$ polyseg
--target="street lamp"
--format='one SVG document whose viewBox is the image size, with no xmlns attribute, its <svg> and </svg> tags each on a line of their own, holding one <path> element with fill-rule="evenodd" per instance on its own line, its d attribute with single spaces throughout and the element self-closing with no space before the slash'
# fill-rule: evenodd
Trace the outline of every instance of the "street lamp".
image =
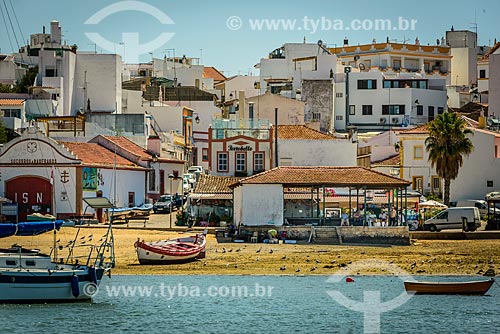
<svg viewBox="0 0 500 334">
<path fill-rule="evenodd" d="M 170 197 L 170 202 L 169 206 L 170 206 L 169 210 L 170 218 L 170 228 L 172 228 L 172 213 L 174 205 L 173 191 L 173 188 L 172 183 L 174 179 L 178 179 L 181 178 L 172 174 L 169 174 L 168 177 L 170 181 L 170 193 L 171 199 Z"/>
</svg>

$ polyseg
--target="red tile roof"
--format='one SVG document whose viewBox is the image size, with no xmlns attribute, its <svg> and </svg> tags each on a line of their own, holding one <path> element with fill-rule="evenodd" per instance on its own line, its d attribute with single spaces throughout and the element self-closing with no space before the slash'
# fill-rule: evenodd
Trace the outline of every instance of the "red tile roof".
<svg viewBox="0 0 500 334">
<path fill-rule="evenodd" d="M 151 154 L 147 153 L 145 149 L 133 142 L 127 138 L 122 136 L 107 136 L 103 135 L 102 137 L 103 137 L 113 143 L 114 143 L 121 148 L 129 152 L 138 157 L 142 160 L 147 160 L 151 158 Z"/>
<path fill-rule="evenodd" d="M 115 158 L 116 160 L 116 166 L 119 168 L 125 168 L 123 167 L 132 168 L 141 168 L 132 162 L 118 155 L 115 156 L 114 152 L 111 151 L 98 144 L 94 143 L 66 142 L 58 142 L 61 144 L 74 154 L 84 165 L 101 166 L 110 167 L 115 165 Z"/>
<path fill-rule="evenodd" d="M 388 158 L 373 162 L 372 165 L 383 165 L 392 166 L 399 165 L 400 163 L 400 154 L 396 154 L 396 155 L 389 157 Z"/>
<path fill-rule="evenodd" d="M 206 78 L 211 78 L 215 80 L 213 81 L 219 82 L 217 81 L 222 81 L 226 80 L 226 77 L 218 70 L 214 67 L 204 67 L 203 73 L 203 77 Z"/>
<path fill-rule="evenodd" d="M 499 49 L 500 45 L 500 42 L 497 42 L 492 48 L 479 59 L 481 61 L 485 61 L 489 59 L 489 56 Z"/>
<path fill-rule="evenodd" d="M 278 167 L 250 177 L 241 180 L 237 183 L 233 184 L 232 187 L 247 184 L 282 184 L 286 187 L 301 186 L 321 185 L 336 187 L 361 186 L 365 185 L 369 188 L 375 189 L 377 188 L 382 189 L 388 187 L 399 187 L 411 184 L 410 182 L 379 172 L 362 167 L 340 167 L 289 166 L 285 167 Z"/>
<path fill-rule="evenodd" d="M 208 194 L 232 194 L 232 190 L 229 186 L 239 181 L 242 178 L 233 177 L 219 176 L 200 174 L 199 178 L 197 182 L 196 187 L 193 193 L 195 194 L 199 194 L 203 193 Z"/>
<path fill-rule="evenodd" d="M 316 140 L 337 140 L 338 138 L 328 134 L 323 133 L 314 129 L 308 127 L 304 125 L 278 125 L 278 139 L 293 139 Z"/>
<path fill-rule="evenodd" d="M 7 106 L 19 106 L 23 105 L 23 104 L 25 100 L 23 99 L 0 99 L 0 105 Z"/>
<path fill-rule="evenodd" d="M 414 128 L 406 130 L 397 131 L 398 134 L 427 134 L 428 132 L 428 123 L 426 123 L 426 124 L 418 126 Z"/>
</svg>

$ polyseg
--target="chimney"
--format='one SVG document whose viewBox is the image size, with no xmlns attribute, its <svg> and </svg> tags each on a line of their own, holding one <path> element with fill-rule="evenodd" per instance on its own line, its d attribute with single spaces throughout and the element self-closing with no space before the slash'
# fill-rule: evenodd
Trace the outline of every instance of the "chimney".
<svg viewBox="0 0 500 334">
<path fill-rule="evenodd" d="M 152 154 L 154 154 L 158 157 L 160 157 L 161 149 L 161 142 L 160 137 L 152 135 L 154 136 L 149 136 L 147 140 L 147 151 Z"/>
<path fill-rule="evenodd" d="M 245 117 L 245 91 L 240 89 L 238 97 L 239 101 L 239 106 L 238 117 L 240 121 L 244 119 Z"/>
</svg>

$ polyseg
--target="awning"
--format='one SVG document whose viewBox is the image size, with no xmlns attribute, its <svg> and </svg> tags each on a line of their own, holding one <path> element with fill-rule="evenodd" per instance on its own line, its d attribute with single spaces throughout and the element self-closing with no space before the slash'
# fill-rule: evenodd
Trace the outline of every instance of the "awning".
<svg viewBox="0 0 500 334">
<path fill-rule="evenodd" d="M 93 197 L 91 198 L 83 198 L 83 201 L 89 206 L 94 209 L 110 208 L 114 208 L 114 205 L 110 202 L 108 198 L 104 197 Z"/>
</svg>

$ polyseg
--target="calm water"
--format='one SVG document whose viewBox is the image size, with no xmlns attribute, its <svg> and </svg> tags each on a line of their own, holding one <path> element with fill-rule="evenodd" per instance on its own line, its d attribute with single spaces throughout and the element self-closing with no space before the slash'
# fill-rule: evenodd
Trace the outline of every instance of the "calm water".
<svg viewBox="0 0 500 334">
<path fill-rule="evenodd" d="M 395 298 L 402 293 L 403 298 L 407 298 L 402 281 L 396 277 L 378 277 L 368 276 L 354 277 L 355 283 L 346 283 L 343 279 L 338 283 L 327 282 L 328 276 L 301 277 L 289 276 L 115 276 L 110 279 L 104 279 L 92 304 L 24 305 L 0 305 L 1 333 L 126 333 L 130 332 L 169 333 L 352 333 L 377 332 L 376 324 L 365 332 L 364 314 L 345 307 L 336 302 L 326 291 L 339 291 L 346 299 L 363 303 L 365 291 L 380 291 L 380 300 L 391 309 Z M 401 306 L 383 313 L 380 318 L 380 333 L 500 333 L 498 321 L 500 309 L 500 287 L 494 284 L 486 296 L 415 296 L 410 298 Z M 378 305 L 365 305 L 369 316 L 384 308 Z M 461 280 L 456 277 L 433 277 L 428 280 Z"/>
</svg>

